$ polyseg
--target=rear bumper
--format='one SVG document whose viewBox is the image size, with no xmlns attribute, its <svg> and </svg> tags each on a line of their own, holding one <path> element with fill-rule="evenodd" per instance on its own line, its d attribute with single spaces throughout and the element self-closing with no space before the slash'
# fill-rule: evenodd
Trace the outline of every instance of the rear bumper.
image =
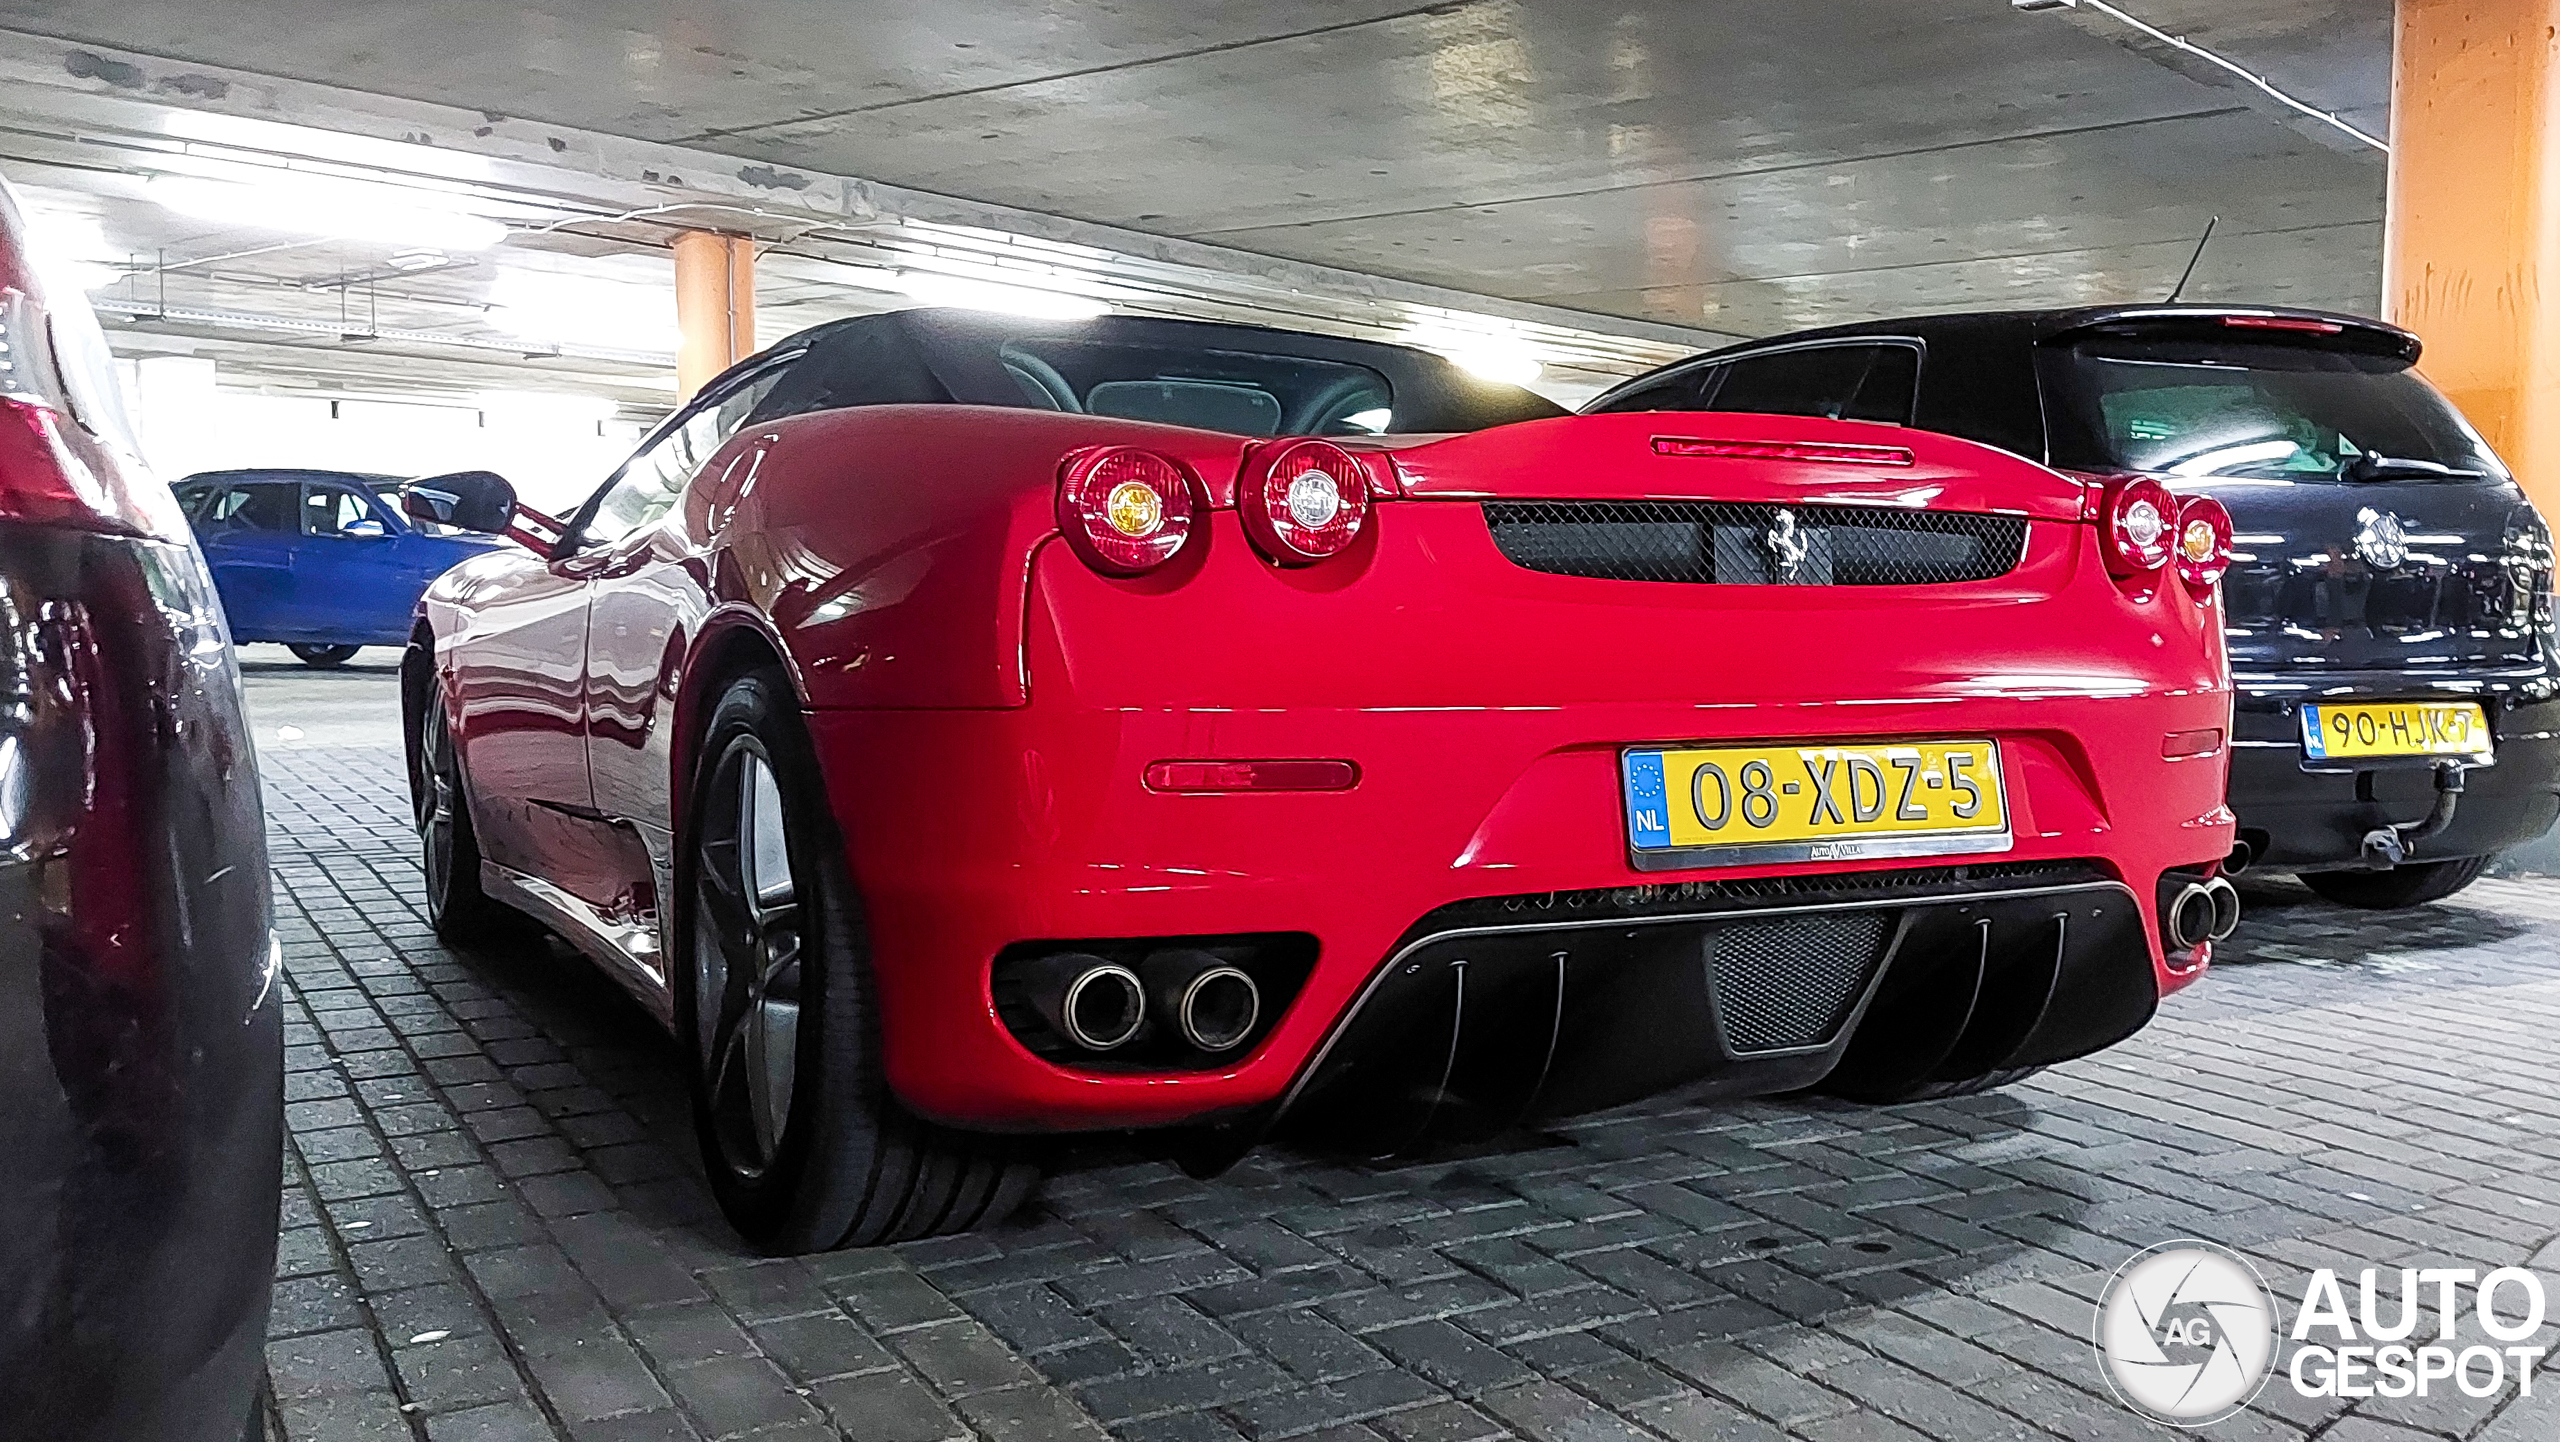
<svg viewBox="0 0 2560 1442">
<path fill-rule="evenodd" d="M 891 1087 L 918 1112 L 958 1127 L 1029 1132 L 1168 1126 L 1251 1113 L 1274 1105 L 1297 1083 L 1390 958 L 1442 909 L 1475 900 L 1833 874 L 1890 877 L 1967 861 L 1790 864 L 1645 873 L 1631 865 L 1616 760 L 1621 746 L 1717 739 L 1791 741 L 1986 736 L 2000 741 L 2015 845 L 1984 863 L 2086 862 L 2133 897 L 2117 960 L 2155 999 L 2193 976 L 2159 951 L 2154 896 L 2163 872 L 2212 864 L 2232 845 L 2222 755 L 2163 761 L 2163 737 L 2228 724 L 2210 607 L 2128 602 L 2101 574 L 2073 574 L 2065 537 L 2040 606 L 1988 589 L 1941 608 L 1839 597 L 1702 597 L 1689 592 L 1783 589 L 1634 587 L 1489 569 L 1454 524 L 1425 559 L 1432 581 L 1403 604 L 1360 594 L 1400 564 L 1386 553 L 1301 573 L 1275 573 L 1222 528 L 1201 572 L 1175 582 L 1104 583 L 1054 545 L 1036 558 L 1027 706 L 1009 711 L 814 711 L 809 718 L 868 916 Z M 990 991 L 991 960 L 1014 944 L 1292 932 L 1316 938 L 1316 962 L 1278 1022 L 1238 1060 L 1190 1072 L 1114 1070 L 1044 1061 L 1007 1030 Z M 1326 793 L 1162 794 L 1141 783 L 1150 762 L 1215 757 L 1350 759 L 1362 772 L 1354 789 Z M 1610 970 L 1645 965 L 1605 929 L 1577 951 Z M 1843 666 L 1826 638 L 1852 635 L 1874 661 Z M 1425 531 L 1421 517 L 1396 516 L 1379 550 Z M 1753 1073 L 1758 1089 L 1785 1089 L 1798 1069 Z M 1959 897 L 1998 885 L 1959 881 Z"/>
<path fill-rule="evenodd" d="M 1895 1096 L 1922 1085 L 2082 1056 L 2133 1034 L 2153 1016 L 2159 997 L 2136 896 L 2097 868 L 2067 863 L 1812 879 L 1793 889 L 1693 887 L 1639 900 L 1626 892 L 1463 905 L 1436 913 L 1380 967 L 1283 1104 L 1279 1121 L 1374 1155 L 1400 1151 L 1428 1136 L 1480 1138 L 1536 1116 L 1576 1114 L 1696 1083 L 1695 1097 L 1764 1095 L 1824 1082 L 1853 1095 Z"/>
<path fill-rule="evenodd" d="M 2362 771 L 2304 770 L 2299 736 L 2299 683 L 2251 676 L 2237 687 L 2230 801 L 2256 865 L 2283 870 L 2337 869 L 2357 865 L 2364 833 L 2381 826 L 2420 821 L 2436 800 L 2432 775 L 2424 760 L 2392 759 Z M 2317 695 L 2321 700 L 2441 698 L 2480 700 L 2488 710 L 2497 742 L 2494 765 L 2468 768 L 2462 794 L 2448 829 L 2417 844 L 2410 859 L 2421 862 L 2483 855 L 2530 841 L 2550 831 L 2560 815 L 2560 678 L 2537 671 L 2475 679 L 2372 673 L 2320 676 Z"/>
</svg>

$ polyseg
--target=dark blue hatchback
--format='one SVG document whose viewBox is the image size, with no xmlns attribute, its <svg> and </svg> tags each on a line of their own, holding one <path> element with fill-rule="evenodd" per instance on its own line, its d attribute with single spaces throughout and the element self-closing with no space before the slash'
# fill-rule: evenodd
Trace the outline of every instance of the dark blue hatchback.
<svg viewBox="0 0 2560 1442">
<path fill-rule="evenodd" d="M 308 665 L 341 665 L 363 645 L 401 645 L 409 638 L 414 608 L 425 587 L 445 570 L 500 543 L 490 538 L 428 527 L 403 515 L 389 495 L 401 478 L 323 470 L 255 469 L 197 473 L 174 487 L 201 547 L 238 642 L 281 642 Z"/>
</svg>

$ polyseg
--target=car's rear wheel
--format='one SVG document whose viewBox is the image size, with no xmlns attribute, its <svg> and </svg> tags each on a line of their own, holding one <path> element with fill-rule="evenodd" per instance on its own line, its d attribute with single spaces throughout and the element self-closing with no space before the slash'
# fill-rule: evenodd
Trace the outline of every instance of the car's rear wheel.
<svg viewBox="0 0 2560 1442">
<path fill-rule="evenodd" d="M 2300 878 L 2314 893 L 2334 903 L 2370 910 L 2398 910 L 2447 898 L 2470 885 L 2484 873 L 2492 857 L 2480 856 L 2436 862 L 2407 864 L 2380 871 L 2336 871 L 2303 873 Z"/>
<path fill-rule="evenodd" d="M 714 705 L 701 747 L 679 876 L 679 1029 L 692 1054 L 697 1131 L 711 1186 L 729 1220 L 749 1242 L 771 1253 L 799 1253 L 951 1233 L 1010 1214 L 1035 1188 L 1039 1171 L 1008 1143 L 933 1127 L 904 1112 L 885 1084 L 866 932 L 813 752 L 787 681 L 758 670 L 732 681 Z"/>
<path fill-rule="evenodd" d="M 311 643 L 290 643 L 287 648 L 305 664 L 317 668 L 325 669 L 338 667 L 356 655 L 360 648 L 356 645 L 327 645 Z"/>
<path fill-rule="evenodd" d="M 480 856 L 442 698 L 430 694 L 421 717 L 417 809 L 429 920 L 439 938 L 462 945 L 496 940 L 521 924 L 518 914 L 488 896 L 480 887 Z"/>
</svg>

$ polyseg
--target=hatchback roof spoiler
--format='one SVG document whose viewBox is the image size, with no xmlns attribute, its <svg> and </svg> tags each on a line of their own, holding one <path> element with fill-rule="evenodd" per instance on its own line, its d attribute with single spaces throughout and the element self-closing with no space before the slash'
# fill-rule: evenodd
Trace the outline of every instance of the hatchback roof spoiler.
<svg viewBox="0 0 2560 1442">
<path fill-rule="evenodd" d="M 2171 327 L 2247 330 L 2263 341 L 2316 345 L 2331 337 L 2354 349 L 2393 356 L 2408 364 L 2417 361 L 2422 343 L 2413 332 L 2379 321 L 2345 314 L 2285 308 L 2186 303 L 2119 307 L 2064 313 L 2059 324 L 2040 338 L 2044 341 L 2069 341 L 2095 333 Z"/>
</svg>

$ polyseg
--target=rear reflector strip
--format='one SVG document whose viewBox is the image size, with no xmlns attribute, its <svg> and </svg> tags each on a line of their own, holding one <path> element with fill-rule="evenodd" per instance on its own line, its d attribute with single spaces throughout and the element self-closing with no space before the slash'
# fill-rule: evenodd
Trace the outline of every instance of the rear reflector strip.
<svg viewBox="0 0 2560 1442">
<path fill-rule="evenodd" d="M 1805 461 L 1903 467 L 1915 464 L 1913 451 L 1900 447 L 1842 443 L 1770 442 L 1657 436 L 1652 439 L 1652 448 L 1660 456 Z"/>
<path fill-rule="evenodd" d="M 1346 760 L 1168 760 L 1151 763 L 1143 772 L 1146 788 L 1160 792 L 1341 791 L 1356 787 L 1360 773 L 1356 764 Z"/>
<path fill-rule="evenodd" d="M 2346 327 L 2340 323 L 2293 317 L 2232 315 L 2221 317 L 2221 323 L 2228 327 L 2307 332 L 2319 334 L 2342 334 Z"/>
<path fill-rule="evenodd" d="M 2161 753 L 2164 759 L 2180 759 L 2214 755 L 2222 749 L 2224 731 L 2218 728 L 2208 728 L 2167 734 L 2164 740 Z"/>
</svg>

